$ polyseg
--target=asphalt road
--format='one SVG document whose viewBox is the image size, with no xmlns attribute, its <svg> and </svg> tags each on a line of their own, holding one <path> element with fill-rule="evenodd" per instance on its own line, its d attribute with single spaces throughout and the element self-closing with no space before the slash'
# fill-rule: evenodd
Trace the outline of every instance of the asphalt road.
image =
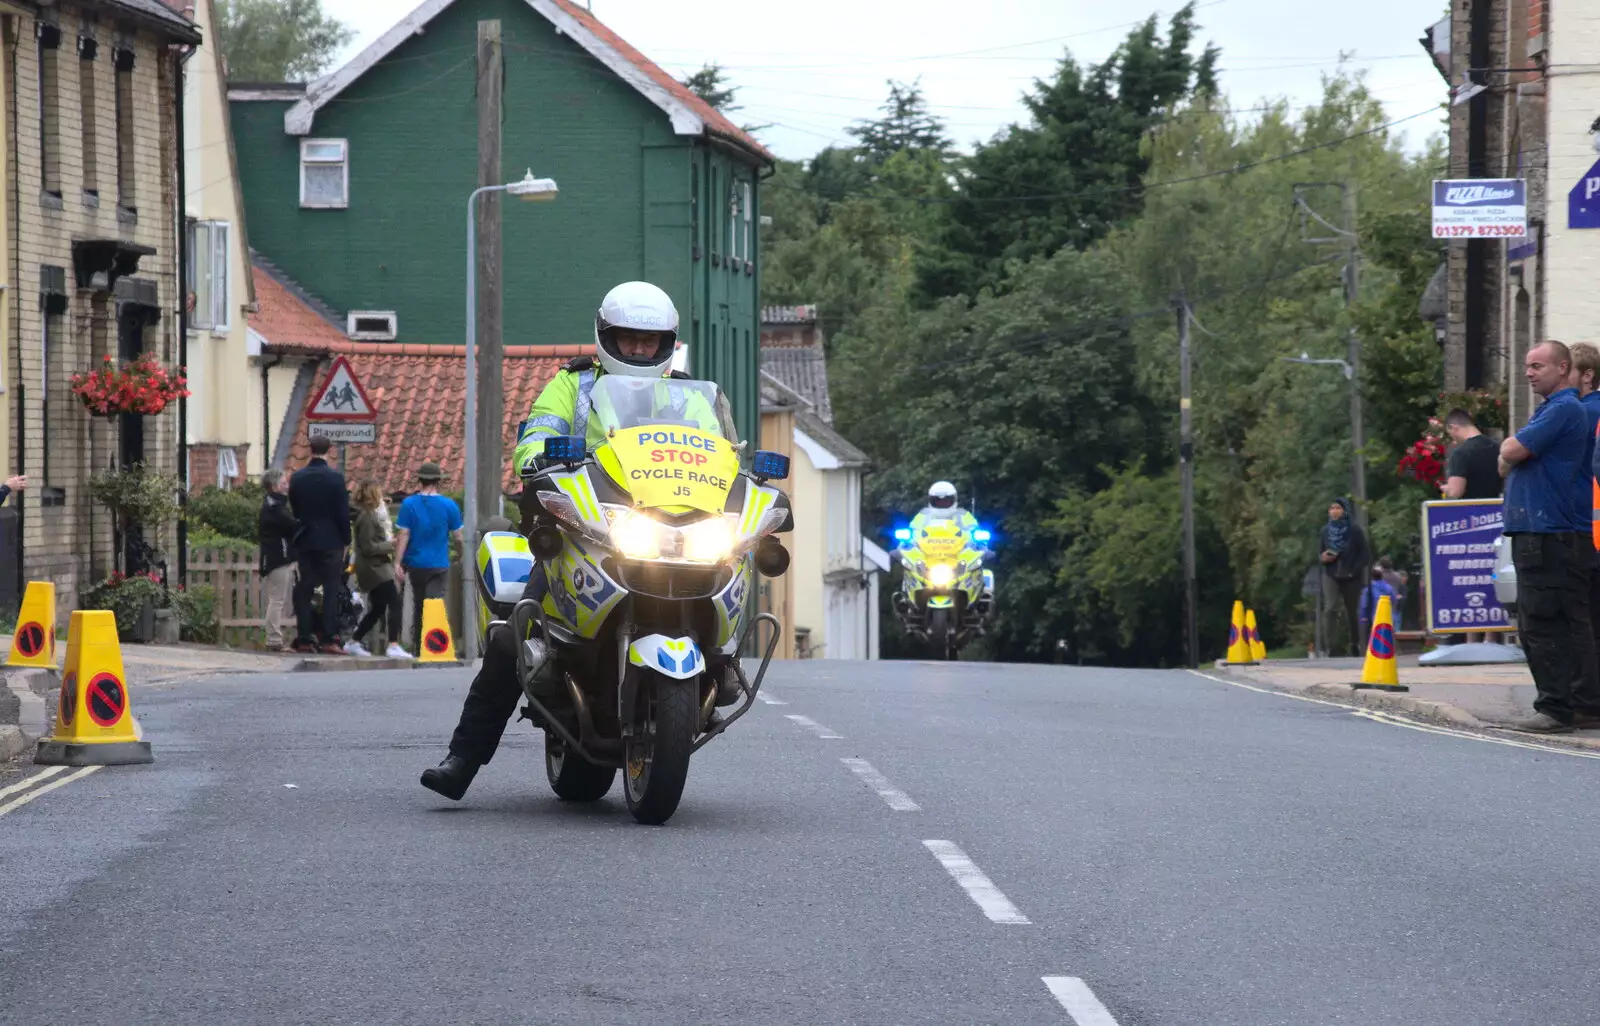
<svg viewBox="0 0 1600 1026">
<path fill-rule="evenodd" d="M 618 793 L 588 809 L 559 804 L 547 791 L 536 736 L 522 723 L 459 806 L 419 788 L 417 773 L 438 760 L 467 682 L 464 670 L 230 678 L 133 693 L 157 764 L 91 772 L 17 807 L 16 800 L 67 774 L 0 797 L 0 1024 L 431 1024 L 1074 1023 L 1078 1026 L 1316 1026 L 1320 1024 L 1588 1026 L 1600 1020 L 1595 854 L 1600 848 L 1600 761 L 1407 728 L 1177 672 L 810 662 L 776 667 L 766 703 L 698 756 L 679 814 L 661 829 L 633 825 Z"/>
</svg>

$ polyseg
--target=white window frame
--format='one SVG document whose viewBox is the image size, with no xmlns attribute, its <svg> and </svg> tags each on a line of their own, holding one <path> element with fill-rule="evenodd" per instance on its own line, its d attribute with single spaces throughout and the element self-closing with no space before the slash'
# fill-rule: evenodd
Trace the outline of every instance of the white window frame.
<svg viewBox="0 0 1600 1026">
<path fill-rule="evenodd" d="M 739 259 L 738 244 L 739 237 L 738 230 L 739 195 L 737 179 L 729 175 L 729 211 L 728 226 L 729 230 L 728 253 L 730 259 Z"/>
<path fill-rule="evenodd" d="M 752 185 L 748 180 L 742 183 L 743 241 L 743 259 L 747 262 L 751 261 L 752 241 Z"/>
<path fill-rule="evenodd" d="M 190 318 L 189 329 L 196 331 L 207 330 L 221 335 L 231 330 L 232 283 L 230 274 L 231 260 L 231 224 L 225 221 L 207 220 L 191 220 L 189 224 L 187 243 L 189 250 L 187 290 L 196 295 L 196 307 Z M 203 273 L 209 281 L 210 311 L 200 309 L 198 284 Z M 209 244 L 209 252 L 203 252 L 198 240 L 203 236 Z"/>
<path fill-rule="evenodd" d="M 397 313 L 393 311 L 371 311 L 364 310 L 347 312 L 347 337 L 353 340 L 376 341 L 394 341 L 398 336 L 398 322 Z M 377 332 L 367 331 L 357 331 L 357 322 L 366 319 L 385 319 L 389 325 L 386 330 Z"/>
<path fill-rule="evenodd" d="M 302 140 L 300 146 L 300 207 L 306 209 L 347 209 L 349 205 L 349 148 L 347 139 L 316 138 Z M 306 171 L 308 164 L 318 166 L 339 165 L 342 170 L 342 197 L 338 202 L 315 202 L 307 200 Z M 336 159 L 307 156 L 311 147 L 337 145 L 340 149 L 340 156 Z"/>
</svg>

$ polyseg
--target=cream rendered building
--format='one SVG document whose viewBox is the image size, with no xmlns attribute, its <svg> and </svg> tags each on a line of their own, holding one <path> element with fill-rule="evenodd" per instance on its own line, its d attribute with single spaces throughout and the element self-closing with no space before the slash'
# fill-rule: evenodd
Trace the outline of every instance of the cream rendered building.
<svg viewBox="0 0 1600 1026">
<path fill-rule="evenodd" d="M 226 487 L 265 468 L 271 459 L 261 411 L 262 391 L 251 358 L 260 352 L 252 342 L 247 320 L 255 301 L 242 199 L 228 111 L 225 64 L 213 32 L 216 16 L 214 0 L 181 0 L 204 40 L 188 63 L 183 100 L 189 260 L 188 287 L 190 302 L 188 361 L 191 396 L 188 414 L 189 485 L 194 492 L 215 484 Z"/>
</svg>

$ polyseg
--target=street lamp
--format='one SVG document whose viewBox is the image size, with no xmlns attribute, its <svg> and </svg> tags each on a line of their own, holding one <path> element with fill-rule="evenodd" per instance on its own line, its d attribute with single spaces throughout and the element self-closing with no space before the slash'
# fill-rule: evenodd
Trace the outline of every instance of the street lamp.
<svg viewBox="0 0 1600 1026">
<path fill-rule="evenodd" d="M 1365 471 L 1363 460 L 1364 440 L 1364 430 L 1359 399 L 1359 383 L 1356 379 L 1354 367 L 1348 361 L 1338 358 L 1311 358 L 1304 351 L 1299 357 L 1280 357 L 1281 361 L 1300 364 L 1338 366 L 1352 389 L 1351 413 L 1352 445 L 1352 494 L 1355 501 L 1357 522 L 1364 527 L 1366 518 L 1365 509 L 1366 498 Z"/>
<path fill-rule="evenodd" d="M 480 187 L 471 193 L 467 202 L 465 374 L 465 502 L 461 583 L 461 648 L 468 662 L 477 657 L 475 566 L 478 514 L 476 494 L 477 480 L 476 447 L 477 403 L 475 337 L 477 324 L 475 259 L 476 243 L 475 204 L 484 193 L 503 192 L 528 202 L 554 201 L 558 193 L 557 183 L 551 178 L 535 178 L 529 168 L 523 179 L 512 183 Z"/>
</svg>

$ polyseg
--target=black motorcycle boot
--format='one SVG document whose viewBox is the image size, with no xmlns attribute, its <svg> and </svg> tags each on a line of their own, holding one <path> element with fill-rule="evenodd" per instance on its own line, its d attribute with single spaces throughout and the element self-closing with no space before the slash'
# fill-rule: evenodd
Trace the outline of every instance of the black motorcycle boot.
<svg viewBox="0 0 1600 1026">
<path fill-rule="evenodd" d="M 736 704 L 743 696 L 736 673 L 731 665 L 723 668 L 717 686 L 717 695 L 714 705 L 719 708 Z"/>
<path fill-rule="evenodd" d="M 453 754 L 446 757 L 437 767 L 429 768 L 422 773 L 420 781 L 423 786 L 455 801 L 461 800 L 466 792 L 479 768 L 478 764 Z"/>
</svg>

